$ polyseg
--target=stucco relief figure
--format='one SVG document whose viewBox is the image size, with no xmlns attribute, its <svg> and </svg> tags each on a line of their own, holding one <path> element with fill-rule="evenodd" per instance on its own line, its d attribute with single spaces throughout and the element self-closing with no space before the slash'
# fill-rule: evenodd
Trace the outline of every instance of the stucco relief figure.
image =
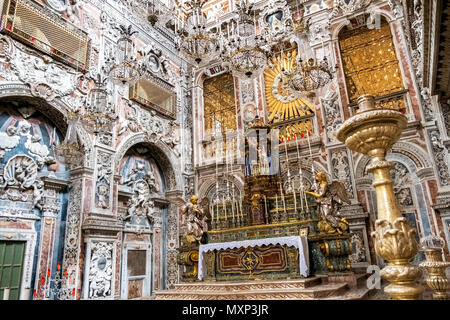
<svg viewBox="0 0 450 320">
<path fill-rule="evenodd" d="M 155 217 L 155 209 L 154 202 L 150 198 L 150 189 L 147 183 L 142 180 L 138 180 L 134 186 L 134 193 L 133 197 L 129 200 L 128 205 L 127 216 L 124 217 L 124 221 L 125 220 L 131 219 L 133 216 L 138 218 L 139 221 L 135 221 L 136 223 L 140 223 L 140 218 L 145 217 L 152 223 Z"/>
<path fill-rule="evenodd" d="M 135 183 L 139 176 L 144 170 L 145 168 L 144 164 L 140 163 L 138 163 L 137 162 L 136 167 L 132 168 L 128 175 L 127 176 L 122 182 L 124 185 L 131 186 Z"/>
<path fill-rule="evenodd" d="M 33 205 L 42 211 L 43 207 L 43 205 L 42 207 L 43 201 L 44 185 L 43 181 L 39 180 L 36 180 L 35 184 L 33 186 L 34 189 L 33 194 Z"/>
<path fill-rule="evenodd" d="M 92 259 L 90 263 L 89 278 L 89 298 L 99 298 L 106 297 L 111 295 L 112 269 L 112 260 L 111 262 L 112 247 L 111 245 L 99 243 L 94 247 L 93 252 Z"/>
<path fill-rule="evenodd" d="M 5 181 L 2 187 L 9 186 L 17 186 L 20 190 L 24 190 L 30 188 L 36 180 L 37 172 L 37 166 L 35 162 L 29 157 L 23 155 L 19 155 L 10 159 L 5 167 L 4 177 Z"/>
<path fill-rule="evenodd" d="M 126 112 L 126 117 L 120 124 L 120 128 L 118 134 L 119 136 L 126 132 L 128 130 L 129 130 L 134 133 L 138 131 L 139 130 L 139 126 L 137 121 L 137 114 L 136 110 L 132 107 L 130 106 Z"/>
<path fill-rule="evenodd" d="M 186 244 L 200 244 L 203 234 L 207 231 L 206 222 L 206 216 L 201 209 L 197 203 L 198 201 L 198 196 L 193 195 L 190 200 L 185 206 L 182 210 L 183 217 L 186 230 L 183 238 Z"/>
<path fill-rule="evenodd" d="M 305 191 L 305 192 L 314 196 L 318 205 L 320 220 L 318 224 L 318 228 L 321 233 L 328 233 L 330 234 L 337 233 L 341 234 L 348 229 L 348 223 L 345 218 L 340 218 L 340 214 L 339 212 L 344 202 L 348 204 L 352 203 L 348 198 L 347 192 L 343 183 L 336 181 L 334 181 L 329 185 L 324 172 L 317 172 L 316 179 L 318 183 L 314 191 Z"/>
<path fill-rule="evenodd" d="M 97 204 L 102 208 L 108 208 L 109 198 L 109 188 L 107 185 L 103 184 L 99 184 L 97 189 L 98 189 L 97 195 L 98 199 L 97 200 Z"/>
</svg>

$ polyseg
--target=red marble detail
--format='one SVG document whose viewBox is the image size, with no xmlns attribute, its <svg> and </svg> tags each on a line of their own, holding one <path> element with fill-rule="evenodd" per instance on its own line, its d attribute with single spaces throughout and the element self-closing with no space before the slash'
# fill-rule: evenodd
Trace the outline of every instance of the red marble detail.
<svg viewBox="0 0 450 320">
<path fill-rule="evenodd" d="M 112 204 L 112 211 L 113 213 L 117 213 L 118 203 L 118 185 L 116 184 L 113 185 Z"/>
<path fill-rule="evenodd" d="M 340 57 L 340 50 L 338 41 L 333 42 L 333 48 L 335 52 L 336 60 L 337 75 L 338 89 L 341 100 L 344 118 L 344 120 L 349 118 L 350 116 L 349 104 L 346 89 L 345 77 Z"/>
<path fill-rule="evenodd" d="M 120 275 L 121 267 L 120 269 L 121 263 L 121 240 L 122 236 L 121 233 L 117 233 L 116 244 L 116 256 L 115 275 L 115 295 L 118 296 L 120 295 Z"/>
<path fill-rule="evenodd" d="M 391 32 L 393 37 L 394 44 L 397 50 L 398 58 L 401 68 L 403 72 L 403 79 L 405 86 L 409 91 L 409 95 L 411 100 L 411 105 L 413 113 L 415 117 L 420 122 L 422 119 L 420 112 L 419 103 L 418 98 L 419 94 L 416 90 L 415 82 L 415 78 L 412 74 L 410 67 L 408 63 L 408 58 L 403 45 L 402 44 L 400 32 L 401 28 L 400 21 L 392 24 Z"/>
<path fill-rule="evenodd" d="M 39 300 L 48 297 L 48 291 L 50 283 L 51 276 L 48 271 L 52 269 L 51 261 L 52 261 L 55 232 L 55 218 L 44 218 L 42 221 L 40 242 L 39 243 L 39 252 L 37 264 L 38 268 L 36 272 L 36 278 L 38 282 L 35 299 Z"/>
<path fill-rule="evenodd" d="M 92 199 L 92 192 L 93 188 L 92 183 L 93 185 L 92 180 L 88 179 L 85 179 L 84 184 L 84 189 L 83 194 L 84 194 L 83 213 L 83 220 L 90 212 L 91 205 Z"/>
<path fill-rule="evenodd" d="M 440 214 L 436 214 L 436 219 L 438 227 L 438 234 L 442 239 L 446 240 L 446 239 L 444 228 L 447 226 L 444 226 L 441 218 Z M 446 261 L 450 261 L 450 250 L 447 241 L 443 241 L 445 242 L 444 250 L 444 254 L 446 259 Z"/>
<path fill-rule="evenodd" d="M 149 235 L 145 235 L 143 234 L 139 235 L 134 233 L 129 233 L 125 234 L 125 241 L 129 241 L 144 242 L 150 242 L 150 237 Z"/>
<path fill-rule="evenodd" d="M 365 195 L 365 191 L 364 190 L 361 190 L 357 191 L 357 198 L 363 208 L 364 211 L 368 212 L 369 210 Z"/>
<path fill-rule="evenodd" d="M 438 194 L 438 188 L 436 180 L 428 180 L 426 183 L 430 192 L 431 198 L 432 205 L 436 203 L 436 198 Z"/>
<path fill-rule="evenodd" d="M 30 230 L 33 229 L 32 223 L 31 222 L 17 221 L 0 221 L 0 228 L 9 229 L 20 229 L 24 230 L 26 229 Z"/>
<path fill-rule="evenodd" d="M 153 266 L 154 274 L 154 289 L 156 290 L 161 289 L 160 279 L 161 277 L 161 270 L 160 266 L 161 262 L 161 239 L 162 235 L 161 233 L 161 229 L 155 227 L 154 234 L 153 248 L 154 252 L 154 262 Z"/>
<path fill-rule="evenodd" d="M 77 300 L 81 299 L 82 290 L 83 278 L 82 276 L 83 272 L 84 255 L 85 245 L 83 239 L 81 239 L 80 243 L 80 247 L 78 259 L 78 270 L 76 270 L 76 278 L 73 280 L 78 279 L 78 283 L 77 283 L 75 295 Z"/>
</svg>

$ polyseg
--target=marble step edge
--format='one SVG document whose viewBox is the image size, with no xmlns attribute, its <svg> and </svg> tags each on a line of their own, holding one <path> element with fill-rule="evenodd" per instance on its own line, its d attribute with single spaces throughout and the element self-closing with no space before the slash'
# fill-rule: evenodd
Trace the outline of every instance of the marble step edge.
<svg viewBox="0 0 450 320">
<path fill-rule="evenodd" d="M 258 280 L 254 282 L 253 281 L 231 282 L 224 282 L 220 281 L 214 282 L 188 282 L 175 284 L 175 290 L 210 290 L 213 288 L 216 290 L 227 291 L 237 287 L 262 288 L 270 288 L 274 287 L 281 288 L 306 288 L 314 286 L 321 284 L 321 277 L 312 277 L 310 278 L 297 279 L 281 280 Z"/>
<path fill-rule="evenodd" d="M 281 290 L 277 288 L 272 290 L 268 289 L 264 290 L 238 291 L 231 292 L 215 291 L 204 292 L 196 291 L 184 291 L 180 292 L 175 290 L 171 291 L 165 291 L 155 292 L 155 299 L 169 299 L 173 298 L 186 299 L 197 299 L 201 300 L 205 298 L 209 300 L 222 299 L 220 298 L 233 299 L 261 299 L 273 297 L 274 300 L 276 296 L 287 298 L 299 299 L 308 298 L 322 298 L 343 295 L 348 289 L 348 285 L 344 283 L 342 284 L 338 284 L 322 285 L 312 289 L 283 289 Z"/>
</svg>

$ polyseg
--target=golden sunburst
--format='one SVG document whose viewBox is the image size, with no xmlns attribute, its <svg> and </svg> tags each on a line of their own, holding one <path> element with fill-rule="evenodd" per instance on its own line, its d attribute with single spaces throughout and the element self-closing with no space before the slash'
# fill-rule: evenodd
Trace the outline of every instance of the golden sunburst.
<svg viewBox="0 0 450 320">
<path fill-rule="evenodd" d="M 269 113 L 269 122 L 277 122 L 299 118 L 314 113 L 314 106 L 300 95 L 299 93 L 291 91 L 285 88 L 281 80 L 282 78 L 282 70 L 288 70 L 292 69 L 295 62 L 295 58 L 297 54 L 297 49 L 282 53 L 282 63 L 279 56 L 272 59 L 269 63 L 264 73 L 266 92 L 266 97 Z"/>
</svg>

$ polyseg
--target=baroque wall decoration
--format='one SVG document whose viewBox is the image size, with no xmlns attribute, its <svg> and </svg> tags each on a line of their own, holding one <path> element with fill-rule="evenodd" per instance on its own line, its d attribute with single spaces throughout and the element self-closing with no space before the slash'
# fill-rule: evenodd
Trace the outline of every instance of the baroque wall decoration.
<svg viewBox="0 0 450 320">
<path fill-rule="evenodd" d="M 353 203 L 343 208 L 342 214 L 348 221 L 353 252 L 348 257 L 352 267 L 362 268 L 371 264 L 375 257 L 372 243 L 368 242 L 367 235 L 373 225 L 375 203 L 369 178 L 364 172 L 369 159 L 354 157 L 339 144 L 334 135 L 347 115 L 345 96 L 346 84 L 351 107 L 360 94 L 395 95 L 407 88 L 411 92 L 402 94 L 405 103 L 414 110 L 414 115 L 424 115 L 424 121 L 410 124 L 408 131 L 392 149 L 394 192 L 406 219 L 422 234 L 446 231 L 449 222 L 445 194 L 449 184 L 448 139 L 450 131 L 448 103 L 436 96 L 432 88 L 423 87 L 421 83 L 430 76 L 423 59 L 439 55 L 426 35 L 438 22 L 425 1 L 320 0 L 299 2 L 288 7 L 285 1 L 272 0 L 255 4 L 259 11 L 254 15 L 274 39 L 292 41 L 287 33 L 293 28 L 301 28 L 297 21 L 312 20 L 303 37 L 317 56 L 327 53 L 333 63 L 342 58 L 337 81 L 315 96 L 303 96 L 288 89 L 282 81 L 282 70 L 295 61 L 296 49 L 282 52 L 282 61 L 272 60 L 264 76 L 249 80 L 233 78 L 219 60 L 202 69 L 193 68 L 180 54 L 173 23 L 166 17 L 153 26 L 148 20 L 147 1 L 111 0 L 38 0 L 48 18 L 60 16 L 72 22 L 74 28 L 86 30 L 91 42 L 88 72 L 84 73 L 36 50 L 29 43 L 1 34 L 0 42 L 0 241 L 25 241 L 23 279 L 20 288 L 20 299 L 93 299 L 144 298 L 167 289 L 178 289 L 185 270 L 178 265 L 180 240 L 184 229 L 181 225 L 180 209 L 192 195 L 198 194 L 200 204 L 207 217 L 211 217 L 210 204 L 233 198 L 244 198 L 246 179 L 241 165 L 219 165 L 215 176 L 216 141 L 211 139 L 214 133 L 229 134 L 228 150 L 239 151 L 239 142 L 245 127 L 258 116 L 264 122 L 284 129 L 291 138 L 301 132 L 312 131 L 311 139 L 299 139 L 298 155 L 294 141 L 285 144 L 288 161 L 281 161 L 280 184 L 284 196 L 289 196 L 288 207 L 293 206 L 292 189 L 300 189 L 299 177 L 303 176 L 302 186 L 308 190 L 314 188 L 316 172 L 326 170 L 328 179 L 342 181 Z M 85 150 L 84 156 L 73 166 L 65 166 L 54 153 L 54 147 L 64 140 L 69 112 L 77 112 L 82 117 L 95 112 L 88 100 L 95 78 L 104 72 L 102 65 L 117 54 L 118 25 L 130 26 L 140 32 L 132 37 L 137 50 L 136 59 L 156 87 L 170 87 L 172 97 L 172 117 L 133 99 L 128 86 L 114 85 L 106 78 L 108 103 L 105 112 L 118 115 L 103 132 L 94 132 L 87 126 L 78 126 L 76 134 Z M 223 34 L 231 18 L 233 4 L 221 0 L 205 3 L 204 11 L 209 26 L 222 25 Z M 132 251 L 145 251 L 145 260 L 140 259 L 139 272 L 130 276 Z M 384 17 L 379 29 L 370 29 L 372 18 L 378 19 L 377 14 Z M 336 35 L 349 18 L 352 30 L 343 29 L 339 37 L 330 38 L 330 30 Z M 323 111 L 316 117 L 315 108 L 319 104 Z M 411 80 L 408 70 L 411 66 L 416 74 Z M 205 163 L 193 162 L 204 155 Z M 432 208 L 436 198 L 440 206 Z M 442 117 L 436 113 L 441 107 Z"/>
<path fill-rule="evenodd" d="M 343 123 L 342 118 L 338 95 L 335 91 L 330 91 L 321 101 L 323 109 L 325 126 L 326 134 L 328 142 L 337 142 L 335 135 L 336 129 Z"/>
<path fill-rule="evenodd" d="M 448 164 L 448 151 L 442 142 L 440 134 L 438 130 L 433 130 L 429 132 L 429 136 L 430 140 L 436 167 L 440 183 L 445 186 L 450 184 L 450 176 Z"/>
<path fill-rule="evenodd" d="M 102 242 L 93 242 L 90 249 L 91 254 L 90 258 L 90 265 L 88 277 L 89 290 L 88 291 L 88 298 L 107 298 L 114 295 L 113 280 L 113 251 L 114 243 Z"/>
<path fill-rule="evenodd" d="M 344 148 L 342 149 L 338 149 L 330 150 L 332 173 L 332 178 L 343 182 L 346 188 L 349 198 L 354 198 L 353 179 L 351 173 L 348 151 Z"/>
</svg>

